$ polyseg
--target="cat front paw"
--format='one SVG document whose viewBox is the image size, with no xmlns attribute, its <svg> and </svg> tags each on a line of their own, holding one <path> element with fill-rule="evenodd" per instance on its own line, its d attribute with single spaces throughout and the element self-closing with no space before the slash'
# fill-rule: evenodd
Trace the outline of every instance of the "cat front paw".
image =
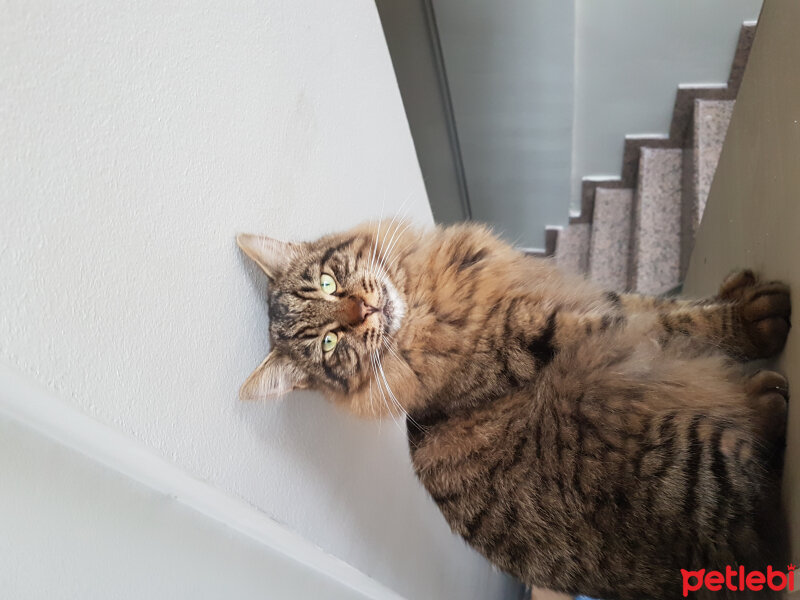
<svg viewBox="0 0 800 600">
<path fill-rule="evenodd" d="M 749 269 L 735 271 L 727 276 L 721 285 L 718 295 L 718 299 L 729 301 L 739 301 L 746 290 L 757 283 L 758 279 L 754 272 Z"/>
<path fill-rule="evenodd" d="M 790 288 L 780 281 L 762 282 L 750 271 L 741 271 L 728 278 L 720 289 L 720 298 L 736 305 L 736 310 L 746 339 L 745 350 L 749 358 L 765 358 L 773 356 L 781 352 L 785 344 L 791 325 L 790 321 L 791 311 Z"/>
</svg>

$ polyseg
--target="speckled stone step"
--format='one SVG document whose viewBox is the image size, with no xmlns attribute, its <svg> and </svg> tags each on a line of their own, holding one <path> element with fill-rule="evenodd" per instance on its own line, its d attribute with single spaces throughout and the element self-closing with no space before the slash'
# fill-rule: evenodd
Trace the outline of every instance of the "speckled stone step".
<svg viewBox="0 0 800 600">
<path fill-rule="evenodd" d="M 696 233 L 703 214 L 710 189 L 722 149 L 735 104 L 735 100 L 705 100 L 699 99 L 694 101 L 694 111 L 691 137 L 692 143 L 684 158 L 684 169 L 690 168 L 690 173 L 684 173 L 684 182 L 688 187 L 683 193 L 682 252 L 682 274 L 688 266 L 688 260 L 692 250 Z"/>
<path fill-rule="evenodd" d="M 580 274 L 584 274 L 588 271 L 589 250 L 591 231 L 591 223 L 579 223 L 566 226 L 560 231 L 556 248 L 555 257 L 557 265 L 564 270 Z"/>
<path fill-rule="evenodd" d="M 609 290 L 622 291 L 627 290 L 628 282 L 631 229 L 631 219 L 634 193 L 632 189 L 598 187 L 595 192 L 594 207 L 589 260 L 589 278 Z"/>
<path fill-rule="evenodd" d="M 661 294 L 677 286 L 680 282 L 681 214 L 682 203 L 681 198 L 682 149 L 642 148 L 640 158 L 634 216 L 634 249 L 629 280 L 630 289 L 647 294 Z"/>
<path fill-rule="evenodd" d="M 713 178 L 715 173 L 735 104 L 735 100 L 696 100 L 694 118 L 694 175 L 696 184 L 697 206 L 697 223 L 702 217 Z"/>
</svg>

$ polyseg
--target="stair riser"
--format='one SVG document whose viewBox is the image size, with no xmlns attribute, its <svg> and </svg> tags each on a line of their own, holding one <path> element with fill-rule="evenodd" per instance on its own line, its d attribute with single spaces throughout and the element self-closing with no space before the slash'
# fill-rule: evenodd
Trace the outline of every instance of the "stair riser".
<svg viewBox="0 0 800 600">
<path fill-rule="evenodd" d="M 598 188 L 596 192 L 590 249 L 589 278 L 609 290 L 622 291 L 627 289 L 628 281 L 631 227 L 634 193 L 632 189 L 614 189 Z"/>
<path fill-rule="evenodd" d="M 726 86 L 681 86 L 676 96 L 669 136 L 626 137 L 621 178 L 585 178 L 582 185 L 581 213 L 571 217 L 566 228 L 549 229 L 547 255 L 554 254 L 558 265 L 569 271 L 586 274 L 605 288 L 617 290 L 630 289 L 644 293 L 659 294 L 678 286 L 685 273 L 723 142 L 756 28 L 752 23 L 741 27 L 737 49 Z M 619 208 L 629 202 L 632 208 L 626 216 Z M 626 235 L 626 223 L 631 223 Z"/>
<path fill-rule="evenodd" d="M 661 294 L 677 286 L 680 280 L 681 211 L 682 207 L 681 189 L 682 161 L 682 149 L 658 149 L 642 148 L 634 212 L 632 266 L 629 276 L 629 287 L 638 292 L 648 294 Z"/>
<path fill-rule="evenodd" d="M 681 255 L 681 278 L 685 274 L 693 247 L 695 235 L 703 214 L 705 206 L 735 104 L 734 100 L 696 100 L 694 106 L 694 115 L 689 144 L 685 152 L 684 161 L 683 190 L 683 209 Z"/>
<path fill-rule="evenodd" d="M 588 269 L 590 239 L 591 235 L 591 223 L 576 223 L 568 226 L 562 230 L 559 235 L 555 258 L 559 267 L 566 271 L 579 274 L 585 274 Z"/>
</svg>

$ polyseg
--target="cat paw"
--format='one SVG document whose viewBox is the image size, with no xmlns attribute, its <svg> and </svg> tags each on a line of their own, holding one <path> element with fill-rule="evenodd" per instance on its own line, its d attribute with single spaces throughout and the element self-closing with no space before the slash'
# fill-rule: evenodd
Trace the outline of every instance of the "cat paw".
<svg viewBox="0 0 800 600">
<path fill-rule="evenodd" d="M 744 386 L 749 402 L 755 413 L 755 422 L 763 438 L 767 440 L 781 440 L 785 434 L 788 406 L 789 388 L 787 379 L 778 372 L 766 370 L 760 370 L 745 380 Z"/>
<path fill-rule="evenodd" d="M 749 398 L 758 398 L 765 395 L 778 394 L 782 399 L 785 404 L 789 398 L 789 388 L 788 381 L 785 376 L 775 371 L 767 370 L 760 370 L 747 378 L 745 382 L 745 390 Z"/>
<path fill-rule="evenodd" d="M 733 273 L 727 277 L 720 287 L 718 298 L 723 301 L 736 304 L 736 312 L 742 327 L 744 351 L 748 358 L 766 358 L 777 354 L 783 349 L 791 325 L 790 320 L 791 307 L 789 287 L 780 281 L 761 282 L 752 270 L 742 270 Z"/>
<path fill-rule="evenodd" d="M 746 336 L 751 346 L 748 353 L 752 358 L 766 358 L 780 353 L 784 346 L 791 326 L 790 319 L 791 311 L 790 292 L 788 286 L 780 282 L 761 283 L 757 282 L 752 285 L 741 289 L 737 303 L 742 325 Z"/>
<path fill-rule="evenodd" d="M 736 301 L 740 300 L 742 295 L 746 289 L 755 285 L 758 280 L 753 271 L 748 269 L 735 271 L 726 277 L 719 288 L 718 298 L 728 301 Z"/>
</svg>

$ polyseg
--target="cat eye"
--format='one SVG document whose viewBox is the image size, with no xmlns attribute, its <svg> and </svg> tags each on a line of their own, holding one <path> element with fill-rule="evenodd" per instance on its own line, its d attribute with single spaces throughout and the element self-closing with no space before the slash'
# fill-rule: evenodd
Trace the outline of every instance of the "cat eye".
<svg viewBox="0 0 800 600">
<path fill-rule="evenodd" d="M 333 277 L 327 274 L 322 274 L 320 278 L 320 286 L 323 292 L 327 294 L 332 294 L 337 291 L 337 286 L 335 281 Z M 334 343 L 335 346 L 335 340 Z"/>
<path fill-rule="evenodd" d="M 334 332 L 328 332 L 324 337 L 322 343 L 322 348 L 324 352 L 329 352 L 333 350 L 336 346 L 338 342 L 338 336 Z"/>
</svg>

